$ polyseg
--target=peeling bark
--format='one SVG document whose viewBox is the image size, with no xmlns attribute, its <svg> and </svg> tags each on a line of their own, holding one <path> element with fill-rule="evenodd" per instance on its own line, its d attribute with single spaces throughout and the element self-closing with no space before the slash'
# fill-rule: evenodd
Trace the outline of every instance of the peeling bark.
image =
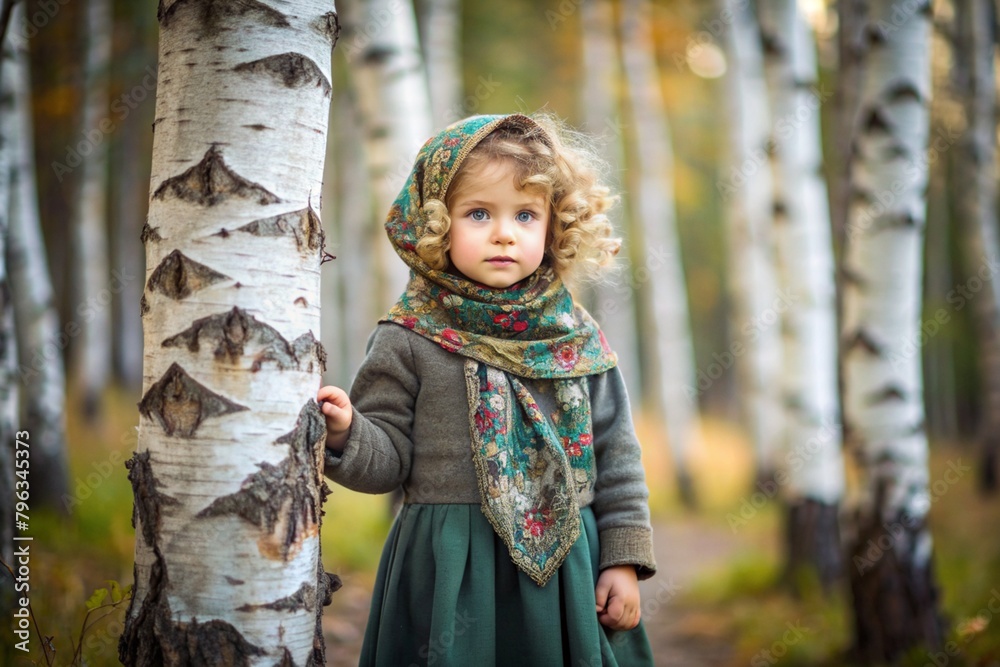
<svg viewBox="0 0 1000 667">
<path fill-rule="evenodd" d="M 147 283 L 147 290 L 157 292 L 176 300 L 183 300 L 198 291 L 225 280 L 230 280 L 229 276 L 220 273 L 200 263 L 190 259 L 179 250 L 174 250 L 162 260 L 153 272 Z"/>
<path fill-rule="evenodd" d="M 271 237 L 278 238 L 292 235 L 300 252 L 311 251 L 317 251 L 324 246 L 324 235 L 320 220 L 311 207 L 301 210 L 277 215 L 253 221 L 234 230 L 262 237 Z"/>
<path fill-rule="evenodd" d="M 149 242 L 158 242 L 163 240 L 159 233 L 159 228 L 151 227 L 148 222 L 144 223 L 140 237 L 140 240 L 144 245 Z"/>
<path fill-rule="evenodd" d="M 322 89 L 324 96 L 329 97 L 332 89 L 329 81 L 313 61 L 299 53 L 289 52 L 238 65 L 234 71 L 258 74 L 265 74 L 275 79 L 288 88 L 294 89 L 315 86 Z"/>
<path fill-rule="evenodd" d="M 188 169 L 179 175 L 169 178 L 159 185 L 153 195 L 153 199 L 165 199 L 172 196 L 194 204 L 205 206 L 213 206 L 233 198 L 255 200 L 261 205 L 280 203 L 281 199 L 258 184 L 241 177 L 228 167 L 217 145 L 213 144 L 199 163 Z"/>
<path fill-rule="evenodd" d="M 188 438 L 193 435 L 204 420 L 211 418 L 249 409 L 213 392 L 195 380 L 178 364 L 174 362 L 159 381 L 153 384 L 145 394 L 139 404 L 140 413 L 144 416 L 157 419 L 167 435 Z"/>
</svg>

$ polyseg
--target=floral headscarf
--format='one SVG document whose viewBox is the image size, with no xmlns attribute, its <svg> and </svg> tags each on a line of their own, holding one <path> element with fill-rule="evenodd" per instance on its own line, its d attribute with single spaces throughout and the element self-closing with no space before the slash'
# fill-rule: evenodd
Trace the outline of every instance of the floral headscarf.
<svg viewBox="0 0 1000 667">
<path fill-rule="evenodd" d="M 428 141 L 419 152 L 413 170 L 389 212 L 385 227 L 398 254 L 411 268 L 411 278 L 404 293 L 382 321 L 398 323 L 439 344 L 445 350 L 466 357 L 465 368 L 472 446 L 484 513 L 507 546 L 514 563 L 540 585 L 544 585 L 560 565 L 581 531 L 577 494 L 592 485 L 594 472 L 590 402 L 584 377 L 614 368 L 617 359 L 591 316 L 576 303 L 546 259 L 534 273 L 506 289 L 493 289 L 446 271 L 432 269 L 416 254 L 416 244 L 425 231 L 424 204 L 431 199 L 444 200 L 447 189 L 466 156 L 489 134 L 499 128 L 537 132 L 540 128 L 528 117 L 518 114 L 506 116 L 475 116 L 453 124 Z M 556 411 L 547 418 L 519 378 L 538 379 L 544 391 L 555 396 Z"/>
</svg>

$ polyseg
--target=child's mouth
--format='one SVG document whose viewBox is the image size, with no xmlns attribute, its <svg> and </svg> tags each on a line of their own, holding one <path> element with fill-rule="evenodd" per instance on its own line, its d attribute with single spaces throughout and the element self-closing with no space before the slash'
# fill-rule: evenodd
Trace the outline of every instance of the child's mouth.
<svg viewBox="0 0 1000 667">
<path fill-rule="evenodd" d="M 506 266 L 514 263 L 514 259 L 507 257 L 494 257 L 487 260 L 490 263 L 495 266 Z"/>
</svg>

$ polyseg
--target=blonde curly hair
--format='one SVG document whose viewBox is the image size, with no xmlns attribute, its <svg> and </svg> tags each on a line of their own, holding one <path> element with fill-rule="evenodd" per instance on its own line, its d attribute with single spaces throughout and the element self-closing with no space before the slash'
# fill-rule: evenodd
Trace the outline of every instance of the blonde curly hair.
<svg viewBox="0 0 1000 667">
<path fill-rule="evenodd" d="M 425 230 L 416 247 L 416 253 L 432 268 L 445 271 L 450 265 L 449 257 L 451 220 L 447 212 L 454 195 L 462 189 L 469 173 L 479 165 L 496 161 L 508 161 L 514 168 L 518 189 L 531 189 L 542 194 L 549 203 L 550 211 L 545 254 L 555 271 L 564 279 L 575 281 L 598 279 L 598 270 L 610 265 L 621 247 L 621 239 L 613 237 L 613 228 L 605 213 L 618 200 L 600 180 L 601 162 L 585 137 L 568 129 L 562 122 L 550 115 L 536 114 L 531 117 L 538 127 L 532 128 L 502 126 L 483 139 L 465 158 L 449 186 L 444 200 L 430 199 L 424 205 Z"/>
</svg>

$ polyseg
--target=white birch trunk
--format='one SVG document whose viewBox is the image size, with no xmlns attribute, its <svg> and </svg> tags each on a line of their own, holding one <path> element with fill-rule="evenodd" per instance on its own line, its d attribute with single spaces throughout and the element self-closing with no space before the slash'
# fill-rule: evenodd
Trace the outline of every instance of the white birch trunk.
<svg viewBox="0 0 1000 667">
<path fill-rule="evenodd" d="M 318 213 L 330 95 L 330 48 L 338 29 L 333 2 L 266 3 L 252 0 L 233 6 L 206 0 L 161 0 L 158 13 L 160 28 L 158 85 L 148 221 L 143 231 L 147 269 L 142 302 L 145 356 L 138 445 L 128 468 L 135 496 L 136 586 L 118 651 L 125 665 L 193 664 L 308 665 L 324 664 L 320 611 L 337 582 L 322 572 L 319 537 L 325 423 L 315 399 L 326 354 L 319 342 L 320 268 L 323 239 Z"/>
<path fill-rule="evenodd" d="M 815 47 L 811 32 L 793 0 L 765 0 L 757 4 L 765 60 L 772 125 L 772 161 L 775 191 L 774 235 L 777 251 L 779 288 L 792 304 L 782 315 L 782 372 L 780 381 L 785 427 L 782 472 L 788 477 L 783 491 L 788 504 L 787 556 L 789 572 L 801 566 L 813 568 L 825 585 L 832 585 L 840 571 L 841 562 L 837 513 L 844 490 L 844 466 L 839 415 L 837 334 L 834 261 L 827 190 L 822 174 L 822 152 L 820 132 L 820 110 L 824 97 L 817 87 Z"/>
<path fill-rule="evenodd" d="M 81 117 L 81 133 L 92 150 L 83 158 L 80 168 L 78 197 L 72 205 L 70 225 L 73 237 L 71 262 L 75 289 L 74 303 L 83 304 L 94 298 L 107 288 L 111 278 L 108 259 L 107 208 L 107 146 L 109 139 L 105 130 L 108 119 L 108 71 L 111 55 L 112 17 L 110 0 L 88 0 L 85 7 L 86 37 L 84 70 L 85 74 L 85 93 Z M 86 309 L 89 317 L 81 317 L 78 322 L 81 332 L 73 348 L 72 376 L 81 393 L 85 416 L 93 419 L 100 408 L 101 395 L 109 380 L 111 365 L 111 308 L 97 306 Z"/>
<path fill-rule="evenodd" d="M 425 57 L 433 125 L 435 129 L 440 129 L 464 116 L 461 98 L 462 84 L 461 59 L 461 32 L 460 9 L 458 0 L 423 0 L 421 15 L 421 43 Z"/>
<path fill-rule="evenodd" d="M 409 0 L 349 0 L 343 4 L 345 23 L 344 53 L 349 64 L 364 130 L 366 159 L 375 209 L 370 230 L 376 261 L 377 305 L 383 313 L 398 299 L 408 281 L 409 269 L 399 258 L 386 236 L 384 223 L 389 210 L 411 169 L 418 151 L 431 134 L 431 116 L 426 77 L 418 40 L 413 5 Z"/>
<path fill-rule="evenodd" d="M 909 10 L 889 0 L 871 0 L 858 118 L 854 133 L 853 192 L 843 264 L 844 285 L 842 334 L 845 437 L 856 452 L 861 471 L 863 496 L 858 511 L 851 570 L 857 658 L 862 664 L 892 662 L 916 645 L 940 646 L 943 634 L 933 573 L 932 542 L 926 519 L 930 505 L 927 438 L 925 432 L 920 348 L 923 236 L 926 213 L 927 160 L 930 93 L 930 3 L 910 3 Z"/>
<path fill-rule="evenodd" d="M 778 379 L 781 361 L 779 311 L 793 304 L 777 291 L 772 246 L 773 183 L 767 155 L 770 127 L 759 34 L 754 18 L 745 4 L 734 0 L 723 0 L 722 6 L 733 15 L 733 23 L 726 33 L 727 51 L 727 100 L 731 131 L 730 167 L 718 184 L 718 189 L 725 202 L 728 222 L 727 239 L 730 260 L 729 287 L 734 305 L 731 334 L 733 342 L 704 373 L 707 378 L 714 379 L 716 366 L 736 365 L 740 385 L 741 407 L 757 457 L 758 479 L 770 479 L 774 471 L 782 427 Z"/>
<path fill-rule="evenodd" d="M 697 410 L 693 358 L 686 290 L 677 237 L 673 183 L 674 176 L 672 146 L 650 26 L 652 20 L 651 6 L 647 0 L 627 0 L 622 12 L 623 61 L 633 125 L 634 151 L 639 181 L 635 213 L 639 219 L 645 247 L 659 258 L 657 265 L 647 267 L 650 277 L 648 288 L 640 293 L 647 297 L 646 310 L 649 318 L 646 330 L 654 344 L 652 364 L 657 382 L 656 398 L 663 416 L 682 497 L 691 505 L 694 501 L 688 464 L 688 454 L 694 437 Z"/>
<path fill-rule="evenodd" d="M 994 41 L 995 19 L 991 0 L 968 0 L 954 4 L 958 26 L 955 58 L 960 62 L 955 71 L 961 73 L 957 91 L 964 104 L 966 127 L 961 143 L 961 157 L 953 162 L 957 169 L 955 201 L 960 212 L 968 277 L 962 280 L 975 295 L 973 299 L 981 370 L 982 413 L 979 436 L 981 449 L 980 485 L 985 492 L 997 491 L 998 457 L 1000 453 L 1000 243 L 997 238 L 996 87 L 994 64 Z"/>
<path fill-rule="evenodd" d="M 7 238 L 6 257 L 18 344 L 18 379 L 22 382 L 21 407 L 22 423 L 31 428 L 31 505 L 66 511 L 68 481 L 65 434 L 65 377 L 62 355 L 48 354 L 46 346 L 59 338 L 59 324 L 41 231 L 35 176 L 33 129 L 30 104 L 30 77 L 27 44 L 16 29 L 9 29 L 7 39 L 11 67 L 4 74 L 4 90 L 13 96 L 14 108 L 10 119 L 13 143 L 10 147 L 11 170 L 9 234 Z M 19 25 L 23 8 L 20 4 L 14 11 L 14 25 Z"/>
<path fill-rule="evenodd" d="M 614 5 L 610 0 L 584 0 L 581 6 L 581 21 L 584 76 L 581 105 L 586 130 L 600 141 L 603 156 L 610 168 L 609 179 L 613 187 L 624 195 L 620 176 L 624 171 L 625 161 L 618 91 L 621 76 L 621 59 L 616 41 Z M 639 343 L 633 274 L 633 266 L 626 251 L 617 258 L 617 269 L 603 281 L 588 287 L 594 315 L 618 357 L 618 363 L 630 394 L 639 397 L 642 373 L 638 355 Z M 615 233 L 623 238 L 626 249 L 632 246 L 624 197 L 621 205 L 612 211 L 612 222 L 615 226 Z"/>
</svg>

